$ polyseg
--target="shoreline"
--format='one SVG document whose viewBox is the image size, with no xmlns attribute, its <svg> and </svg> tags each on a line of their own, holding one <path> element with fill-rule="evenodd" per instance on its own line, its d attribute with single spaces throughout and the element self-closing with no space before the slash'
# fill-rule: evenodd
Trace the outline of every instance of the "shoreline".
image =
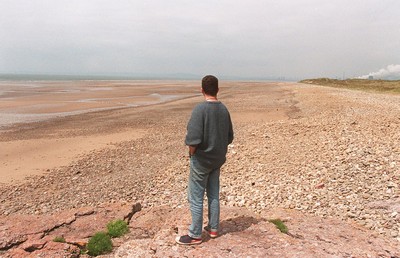
<svg viewBox="0 0 400 258">
<path fill-rule="evenodd" d="M 0 82 L 0 130 L 18 123 L 28 123 L 46 120 L 54 118 L 113 109 L 134 107 L 152 105 L 195 96 L 200 93 L 192 93 L 186 88 L 193 88 L 193 82 L 189 81 L 169 81 L 168 83 L 160 81 L 38 81 L 34 82 L 26 81 L 13 81 L 11 82 Z"/>
</svg>

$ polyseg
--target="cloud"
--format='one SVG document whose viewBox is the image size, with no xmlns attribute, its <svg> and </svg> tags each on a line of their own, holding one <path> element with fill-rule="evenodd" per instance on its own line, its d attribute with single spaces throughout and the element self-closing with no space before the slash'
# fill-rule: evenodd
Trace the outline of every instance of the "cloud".
<svg viewBox="0 0 400 258">
<path fill-rule="evenodd" d="M 396 80 L 400 80 L 400 65 L 390 64 L 392 65 L 389 65 L 385 68 L 383 68 L 376 72 L 372 72 L 366 75 L 363 75 L 356 78 L 363 79 L 367 79 L 371 76 L 375 79 L 379 79 Z"/>
<path fill-rule="evenodd" d="M 398 49 L 400 21 L 397 11 L 400 7 L 400 1 L 377 0 L 353 1 L 338 0 L 332 1 L 304 0 L 293 1 L 251 0 L 247 1 L 231 0 L 210 1 L 160 0 L 123 0 L 111 2 L 104 0 L 34 0 L 1 0 L 2 16 L 0 24 L 0 73 L 56 73 L 60 74 L 137 73 L 161 74 L 176 73 L 212 73 L 246 77 L 291 76 L 296 78 L 331 77 L 346 75 L 354 77 L 388 64 L 397 63 L 400 58 Z"/>
</svg>

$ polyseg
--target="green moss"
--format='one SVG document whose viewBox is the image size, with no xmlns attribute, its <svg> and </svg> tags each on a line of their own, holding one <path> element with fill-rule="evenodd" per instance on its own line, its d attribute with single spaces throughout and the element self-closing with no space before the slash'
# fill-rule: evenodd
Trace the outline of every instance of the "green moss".
<svg viewBox="0 0 400 258">
<path fill-rule="evenodd" d="M 88 254 L 92 256 L 96 256 L 98 255 L 107 253 L 112 251 L 112 243 L 111 238 L 107 233 L 103 232 L 97 232 L 95 235 L 90 238 L 88 243 L 87 246 Z"/>
<path fill-rule="evenodd" d="M 282 220 L 278 219 L 271 219 L 273 220 L 269 220 L 269 222 L 273 223 L 281 232 L 286 234 L 288 233 L 288 229 L 285 224 L 284 224 Z"/>
<path fill-rule="evenodd" d="M 119 237 L 123 235 L 129 231 L 127 222 L 126 222 L 123 220 L 114 220 L 116 221 L 112 221 L 109 223 L 107 225 L 108 234 L 112 237 Z"/>
<path fill-rule="evenodd" d="M 67 241 L 63 238 L 65 237 L 60 236 L 56 236 L 53 240 L 53 242 L 57 242 L 64 243 Z"/>
</svg>

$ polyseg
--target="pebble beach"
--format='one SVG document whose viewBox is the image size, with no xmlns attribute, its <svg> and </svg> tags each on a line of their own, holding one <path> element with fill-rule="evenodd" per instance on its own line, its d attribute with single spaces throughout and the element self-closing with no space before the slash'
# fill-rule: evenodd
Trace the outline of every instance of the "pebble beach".
<svg viewBox="0 0 400 258">
<path fill-rule="evenodd" d="M 259 213 L 274 207 L 293 209 L 322 217 L 331 217 L 353 222 L 374 232 L 400 240 L 400 96 L 348 90 L 296 83 L 254 82 L 222 82 L 219 98 L 230 110 L 235 132 L 234 142 L 229 146 L 227 162 L 222 168 L 221 181 L 221 201 L 223 205 L 245 207 Z M 203 99 L 195 93 L 200 87 L 194 82 L 188 84 L 177 93 L 185 97 L 155 104 L 98 111 L 50 119 L 33 123 L 13 125 L 0 132 L 0 145 L 12 145 L 24 140 L 36 145 L 43 141 L 56 142 L 64 139 L 63 146 L 68 146 L 69 139 L 79 138 L 78 145 L 102 139 L 103 145 L 94 145 L 82 151 L 78 150 L 61 164 L 43 165 L 41 170 L 33 173 L 27 165 L 18 180 L 0 183 L 0 214 L 49 214 L 72 208 L 124 201 L 141 203 L 144 209 L 166 204 L 176 208 L 186 204 L 186 191 L 189 163 L 184 139 L 187 124 L 192 108 Z M 66 155 L 70 152 L 65 148 Z"/>
</svg>

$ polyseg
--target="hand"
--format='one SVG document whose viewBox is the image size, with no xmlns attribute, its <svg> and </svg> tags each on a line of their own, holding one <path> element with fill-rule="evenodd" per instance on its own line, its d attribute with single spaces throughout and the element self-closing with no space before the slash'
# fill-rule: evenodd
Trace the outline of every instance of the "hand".
<svg viewBox="0 0 400 258">
<path fill-rule="evenodd" d="M 197 146 L 189 146 L 189 157 L 193 156 L 195 153 L 197 149 Z"/>
</svg>

